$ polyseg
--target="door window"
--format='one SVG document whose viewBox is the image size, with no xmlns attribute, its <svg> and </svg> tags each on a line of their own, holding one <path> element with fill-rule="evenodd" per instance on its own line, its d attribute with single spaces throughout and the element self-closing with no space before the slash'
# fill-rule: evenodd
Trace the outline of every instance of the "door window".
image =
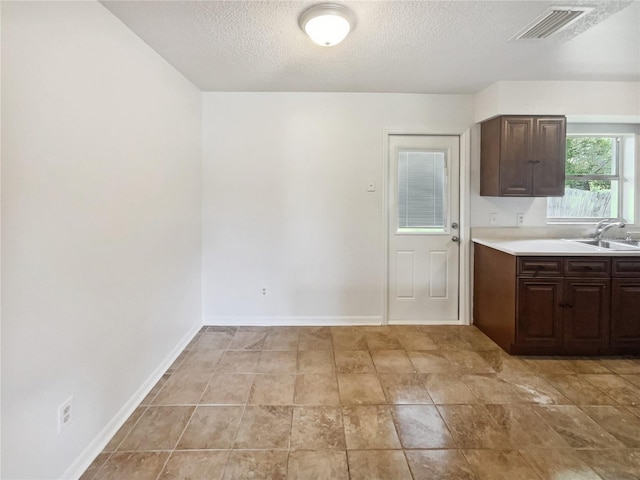
<svg viewBox="0 0 640 480">
<path fill-rule="evenodd" d="M 399 150 L 398 155 L 398 180 L 397 225 L 399 233 L 405 233 L 418 232 L 423 233 L 444 231 L 447 216 L 445 196 L 446 190 L 446 160 L 444 151 L 427 151 Z"/>
</svg>

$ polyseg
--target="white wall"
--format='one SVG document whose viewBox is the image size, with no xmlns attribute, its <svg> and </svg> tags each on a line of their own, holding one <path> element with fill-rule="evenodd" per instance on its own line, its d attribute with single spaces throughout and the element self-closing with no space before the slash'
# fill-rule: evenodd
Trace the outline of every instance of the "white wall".
<svg viewBox="0 0 640 480">
<path fill-rule="evenodd" d="M 475 100 L 475 121 L 480 122 L 497 115 L 514 115 L 518 114 L 531 115 L 549 115 L 553 114 L 566 115 L 570 121 L 579 122 L 640 123 L 640 82 L 538 81 L 501 81 L 494 84 L 477 94 Z"/>
<path fill-rule="evenodd" d="M 132 396 L 185 337 L 201 324 L 200 299 L 200 157 L 201 93 L 97 2 L 2 2 L 2 441 L 2 478 L 57 479 L 70 468 Z M 57 406 L 69 396 L 74 395 L 75 421 L 59 436 L 56 427 Z"/>
<path fill-rule="evenodd" d="M 504 81 L 492 85 L 475 96 L 475 121 L 479 122 L 498 115 L 509 114 L 552 114 L 567 115 L 569 133 L 576 123 L 615 123 L 640 124 L 640 82 L 508 82 Z M 516 213 L 525 213 L 525 227 L 540 227 L 546 225 L 547 198 L 520 198 L 486 197 L 480 196 L 480 127 L 478 122 L 472 130 L 471 166 L 471 227 L 516 227 Z M 492 213 L 497 213 L 497 225 L 490 225 L 488 216 Z M 624 132 L 635 131 L 628 125 L 623 125 L 620 130 Z M 640 159 L 636 158 L 636 172 L 640 171 Z M 636 188 L 640 190 L 640 183 L 636 175 Z"/>
<path fill-rule="evenodd" d="M 384 277 L 383 173 L 385 128 L 434 133 L 461 134 L 473 123 L 473 97 L 436 95 L 292 93 L 205 93 L 203 101 L 203 315 L 205 323 L 336 323 L 379 322 L 382 316 L 382 284 Z M 367 193 L 367 184 L 372 179 L 377 185 L 376 193 Z M 260 294 L 263 287 L 267 287 L 267 296 Z"/>
</svg>

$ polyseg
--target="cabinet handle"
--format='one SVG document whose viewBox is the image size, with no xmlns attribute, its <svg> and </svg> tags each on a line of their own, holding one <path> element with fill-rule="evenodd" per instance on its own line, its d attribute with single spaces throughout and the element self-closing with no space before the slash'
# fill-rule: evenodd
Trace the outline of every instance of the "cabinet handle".
<svg viewBox="0 0 640 480">
<path fill-rule="evenodd" d="M 559 305 L 560 307 L 565 308 L 572 308 L 573 306 L 573 304 L 568 303 L 564 302 L 560 302 Z"/>
<path fill-rule="evenodd" d="M 528 163 L 533 164 L 538 164 L 542 162 L 539 160 L 528 160 Z"/>
</svg>

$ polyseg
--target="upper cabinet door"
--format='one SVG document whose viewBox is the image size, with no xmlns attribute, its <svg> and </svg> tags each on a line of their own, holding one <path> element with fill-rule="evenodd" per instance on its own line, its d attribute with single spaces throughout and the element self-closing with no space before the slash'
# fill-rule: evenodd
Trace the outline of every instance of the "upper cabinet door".
<svg viewBox="0 0 640 480">
<path fill-rule="evenodd" d="M 522 197 L 545 196 L 562 196 L 564 192 L 564 184 L 566 137 L 566 119 L 562 116 L 529 116 L 515 115 L 498 117 L 481 123 L 481 183 L 480 194 L 484 196 L 513 196 Z"/>
<path fill-rule="evenodd" d="M 530 196 L 532 192 L 532 176 L 531 172 L 533 164 L 531 161 L 533 157 L 534 122 L 532 118 L 516 117 L 504 117 L 502 124 L 502 131 L 500 163 L 500 194 L 507 196 Z"/>
<path fill-rule="evenodd" d="M 532 158 L 534 162 L 533 169 L 532 196 L 563 196 L 565 184 L 566 135 L 566 122 L 564 117 L 556 118 L 535 118 L 535 133 L 534 152 Z"/>
</svg>

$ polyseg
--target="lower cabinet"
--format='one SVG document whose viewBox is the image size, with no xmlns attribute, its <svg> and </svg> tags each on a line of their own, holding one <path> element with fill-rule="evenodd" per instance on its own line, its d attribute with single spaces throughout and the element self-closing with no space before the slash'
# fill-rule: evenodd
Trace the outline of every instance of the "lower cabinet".
<svg viewBox="0 0 640 480">
<path fill-rule="evenodd" d="M 640 276 L 637 278 L 614 278 L 612 289 L 611 330 L 611 346 L 614 351 L 621 353 L 640 353 Z"/>
<path fill-rule="evenodd" d="M 549 278 L 545 279 L 528 278 L 518 278 L 517 292 L 516 343 L 522 347 L 545 348 L 558 348 L 562 346 L 563 340 L 562 326 L 563 322 L 562 316 L 563 312 L 560 306 L 562 302 L 562 279 Z"/>
<path fill-rule="evenodd" d="M 640 257 L 518 257 L 476 244 L 474 265 L 474 324 L 508 352 L 518 354 L 552 354 L 585 355 L 628 353 L 640 353 Z"/>
<path fill-rule="evenodd" d="M 563 347 L 569 351 L 579 353 L 583 351 L 586 354 L 592 352 L 596 353 L 603 352 L 609 345 L 611 279 L 590 279 L 568 278 L 563 281 L 563 301 L 560 305 L 562 310 L 563 334 Z"/>
</svg>

